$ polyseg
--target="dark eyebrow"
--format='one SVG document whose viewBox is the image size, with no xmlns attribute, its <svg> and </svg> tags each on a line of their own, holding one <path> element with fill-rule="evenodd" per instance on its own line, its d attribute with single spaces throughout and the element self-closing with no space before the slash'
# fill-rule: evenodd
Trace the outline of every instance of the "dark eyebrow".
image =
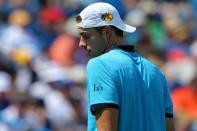
<svg viewBox="0 0 197 131">
<path fill-rule="evenodd" d="M 85 32 L 80 32 L 80 35 L 83 35 L 84 33 Z"/>
<path fill-rule="evenodd" d="M 86 32 L 80 32 L 80 35 L 88 35 L 88 33 Z"/>
</svg>

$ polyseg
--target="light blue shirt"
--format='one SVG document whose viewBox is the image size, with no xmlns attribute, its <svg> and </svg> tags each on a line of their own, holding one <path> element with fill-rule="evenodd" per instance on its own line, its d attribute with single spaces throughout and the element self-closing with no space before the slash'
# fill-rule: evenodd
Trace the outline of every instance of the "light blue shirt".
<svg viewBox="0 0 197 131">
<path fill-rule="evenodd" d="M 161 72 L 155 65 L 148 60 L 141 56 L 135 52 L 127 52 L 120 49 L 113 49 L 107 53 L 89 60 L 87 67 L 87 81 L 88 103 L 88 131 L 96 131 L 96 123 L 95 116 L 93 115 L 95 108 L 112 107 L 119 109 L 118 131 L 166 131 L 166 126 L 165 119 L 166 115 L 173 115 L 173 108 L 171 100 L 164 75 Z"/>
</svg>

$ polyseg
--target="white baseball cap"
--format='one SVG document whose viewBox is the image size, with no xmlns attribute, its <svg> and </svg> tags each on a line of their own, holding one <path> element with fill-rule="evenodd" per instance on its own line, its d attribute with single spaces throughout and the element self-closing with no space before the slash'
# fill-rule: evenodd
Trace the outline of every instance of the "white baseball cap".
<svg viewBox="0 0 197 131">
<path fill-rule="evenodd" d="M 114 26 L 125 32 L 131 33 L 135 31 L 136 29 L 135 27 L 125 24 L 120 17 L 120 16 L 116 8 L 110 4 L 109 3 L 99 2 L 97 3 L 95 3 L 88 6 L 83 10 L 82 11 L 76 19 L 77 23 L 78 23 L 77 26 L 83 28 L 88 28 L 99 27 L 103 26 L 110 25 Z"/>
</svg>

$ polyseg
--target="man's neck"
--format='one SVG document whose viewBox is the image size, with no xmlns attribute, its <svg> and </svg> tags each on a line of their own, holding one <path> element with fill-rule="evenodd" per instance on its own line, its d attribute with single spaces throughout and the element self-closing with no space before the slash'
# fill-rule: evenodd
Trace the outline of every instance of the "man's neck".
<svg viewBox="0 0 197 131">
<path fill-rule="evenodd" d="M 107 52 L 115 48 L 117 48 L 121 49 L 125 51 L 131 52 L 135 52 L 135 47 L 134 46 L 126 45 L 125 46 L 124 41 L 122 37 L 119 37 L 112 42 L 108 44 L 108 46 L 107 50 L 104 51 Z"/>
<path fill-rule="evenodd" d="M 109 42 L 109 46 L 108 50 L 110 50 L 118 46 L 123 45 L 124 45 L 124 41 L 122 37 L 116 37 L 116 39 L 114 39 L 110 44 Z"/>
</svg>

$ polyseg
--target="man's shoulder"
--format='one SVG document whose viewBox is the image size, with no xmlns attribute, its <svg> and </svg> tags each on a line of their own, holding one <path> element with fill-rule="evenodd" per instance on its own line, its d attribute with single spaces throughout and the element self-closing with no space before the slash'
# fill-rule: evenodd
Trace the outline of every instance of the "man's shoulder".
<svg viewBox="0 0 197 131">
<path fill-rule="evenodd" d="M 117 59 L 116 58 L 121 56 L 122 55 L 120 51 L 115 49 L 116 50 L 112 50 L 99 56 L 98 55 L 98 59 L 100 59 L 104 61 L 111 60 L 112 61 L 116 61 Z"/>
<path fill-rule="evenodd" d="M 111 51 L 109 52 L 108 52 L 97 57 L 93 58 L 91 58 L 88 62 L 87 66 L 87 70 L 93 70 L 97 69 L 102 70 L 114 70 L 118 68 L 119 68 L 120 62 L 118 57 L 120 57 L 120 53 L 116 51 Z"/>
<path fill-rule="evenodd" d="M 88 65 L 97 64 L 112 65 L 117 65 L 119 63 L 120 59 L 123 60 L 124 58 L 120 52 L 121 51 L 115 50 L 111 50 L 113 51 L 110 51 L 99 56 L 91 59 L 89 60 Z"/>
</svg>

